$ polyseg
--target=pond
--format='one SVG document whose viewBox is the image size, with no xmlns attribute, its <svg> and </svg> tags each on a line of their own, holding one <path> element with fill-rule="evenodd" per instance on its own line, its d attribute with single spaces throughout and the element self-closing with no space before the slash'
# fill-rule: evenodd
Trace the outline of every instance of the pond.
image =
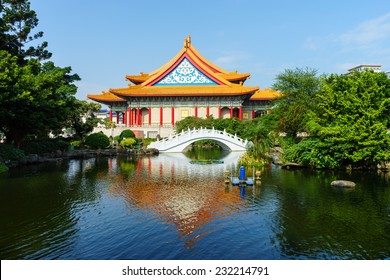
<svg viewBox="0 0 390 280">
<path fill-rule="evenodd" d="M 260 186 L 242 188 L 224 184 L 224 173 L 227 169 L 236 174 L 238 169 L 237 164 L 240 153 L 221 153 L 212 157 L 223 160 L 222 164 L 199 165 L 190 163 L 191 158 L 183 154 L 161 154 L 155 157 L 134 158 L 130 157 L 98 158 L 63 161 L 14 169 L 8 174 L 0 177 L 0 259 L 86 259 L 90 260 L 123 259 L 390 259 L 390 173 L 353 172 L 349 174 L 341 171 L 284 170 L 272 165 L 263 170 Z M 353 190 L 337 189 L 329 185 L 335 178 L 355 181 L 357 185 Z M 251 176 L 253 170 L 248 170 L 246 175 Z"/>
</svg>

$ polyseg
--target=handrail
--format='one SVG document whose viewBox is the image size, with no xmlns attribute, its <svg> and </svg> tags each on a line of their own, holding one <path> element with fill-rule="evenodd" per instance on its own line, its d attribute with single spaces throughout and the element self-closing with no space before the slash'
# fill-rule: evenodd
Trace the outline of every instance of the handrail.
<svg viewBox="0 0 390 280">
<path fill-rule="evenodd" d="M 227 145 L 232 145 L 236 147 L 238 146 L 242 148 L 242 149 L 246 149 L 248 142 L 249 141 L 239 138 L 236 134 L 234 135 L 227 133 L 225 129 L 223 131 L 217 130 L 216 131 L 214 127 L 211 129 L 201 127 L 198 129 L 194 128 L 194 129 L 183 130 L 179 133 L 171 135 L 167 138 L 162 139 L 151 143 L 149 147 L 164 149 L 173 149 L 175 146 L 190 142 L 194 140 L 194 138 L 203 138 L 207 139 L 208 138 L 218 140 L 223 143 Z"/>
</svg>

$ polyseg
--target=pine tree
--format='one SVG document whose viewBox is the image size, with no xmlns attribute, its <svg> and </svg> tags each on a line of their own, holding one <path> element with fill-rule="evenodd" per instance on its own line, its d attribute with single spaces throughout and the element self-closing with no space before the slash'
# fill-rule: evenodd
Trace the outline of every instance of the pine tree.
<svg viewBox="0 0 390 280">
<path fill-rule="evenodd" d="M 30 34 L 38 24 L 38 19 L 35 11 L 30 9 L 30 2 L 23 0 L 0 0 L 0 50 L 5 50 L 14 56 L 18 57 L 18 63 L 23 64 L 27 58 L 35 58 L 41 60 L 48 59 L 51 57 L 51 53 L 46 50 L 48 43 L 44 41 L 43 43 L 36 46 L 31 46 L 30 43 L 43 37 L 43 32 L 40 31 L 33 34 Z"/>
</svg>

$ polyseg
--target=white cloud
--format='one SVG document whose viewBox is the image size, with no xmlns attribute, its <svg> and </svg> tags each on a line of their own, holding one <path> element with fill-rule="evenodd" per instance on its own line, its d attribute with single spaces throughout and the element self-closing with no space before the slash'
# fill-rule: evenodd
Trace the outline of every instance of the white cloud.
<svg viewBox="0 0 390 280">
<path fill-rule="evenodd" d="M 336 65 L 336 68 L 337 72 L 341 73 L 345 73 L 349 71 L 348 70 L 354 67 L 355 67 L 361 63 L 345 62 L 347 63 L 343 63 Z"/>
<path fill-rule="evenodd" d="M 216 59 L 215 59 L 214 63 L 219 66 L 223 68 L 226 68 L 226 70 L 230 70 L 232 68 L 237 68 L 237 67 L 240 63 L 238 62 L 241 62 L 246 61 L 249 57 L 249 55 L 242 52 L 224 52 L 221 56 Z"/>
<path fill-rule="evenodd" d="M 341 51 L 349 51 L 353 49 L 369 49 L 378 52 L 386 42 L 390 41 L 390 12 L 386 14 L 363 22 L 359 24 L 354 28 L 341 34 L 329 34 L 318 37 L 309 37 L 305 40 L 304 45 L 305 49 L 316 51 L 325 48 L 335 47 Z"/>
<path fill-rule="evenodd" d="M 342 44 L 347 45 L 354 45 L 358 47 L 365 47 L 369 46 L 374 43 L 381 41 L 385 39 L 390 39 L 390 12 L 384 15 L 374 19 L 363 22 L 354 29 L 339 36 L 339 40 Z"/>
</svg>

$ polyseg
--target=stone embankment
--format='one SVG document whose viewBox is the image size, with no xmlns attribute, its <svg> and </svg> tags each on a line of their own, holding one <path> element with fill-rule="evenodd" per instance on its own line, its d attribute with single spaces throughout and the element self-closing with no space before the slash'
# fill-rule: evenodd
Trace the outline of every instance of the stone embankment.
<svg viewBox="0 0 390 280">
<path fill-rule="evenodd" d="M 121 155 L 135 155 L 139 156 L 156 155 L 160 152 L 155 149 L 136 149 L 128 151 L 123 149 L 106 149 L 104 150 L 77 150 L 65 152 L 58 151 L 54 153 L 46 153 L 41 155 L 35 154 L 30 154 L 23 159 L 7 164 L 9 166 L 13 167 L 23 165 L 40 163 L 58 161 L 66 159 L 82 159 L 98 157 L 106 157 Z"/>
</svg>

